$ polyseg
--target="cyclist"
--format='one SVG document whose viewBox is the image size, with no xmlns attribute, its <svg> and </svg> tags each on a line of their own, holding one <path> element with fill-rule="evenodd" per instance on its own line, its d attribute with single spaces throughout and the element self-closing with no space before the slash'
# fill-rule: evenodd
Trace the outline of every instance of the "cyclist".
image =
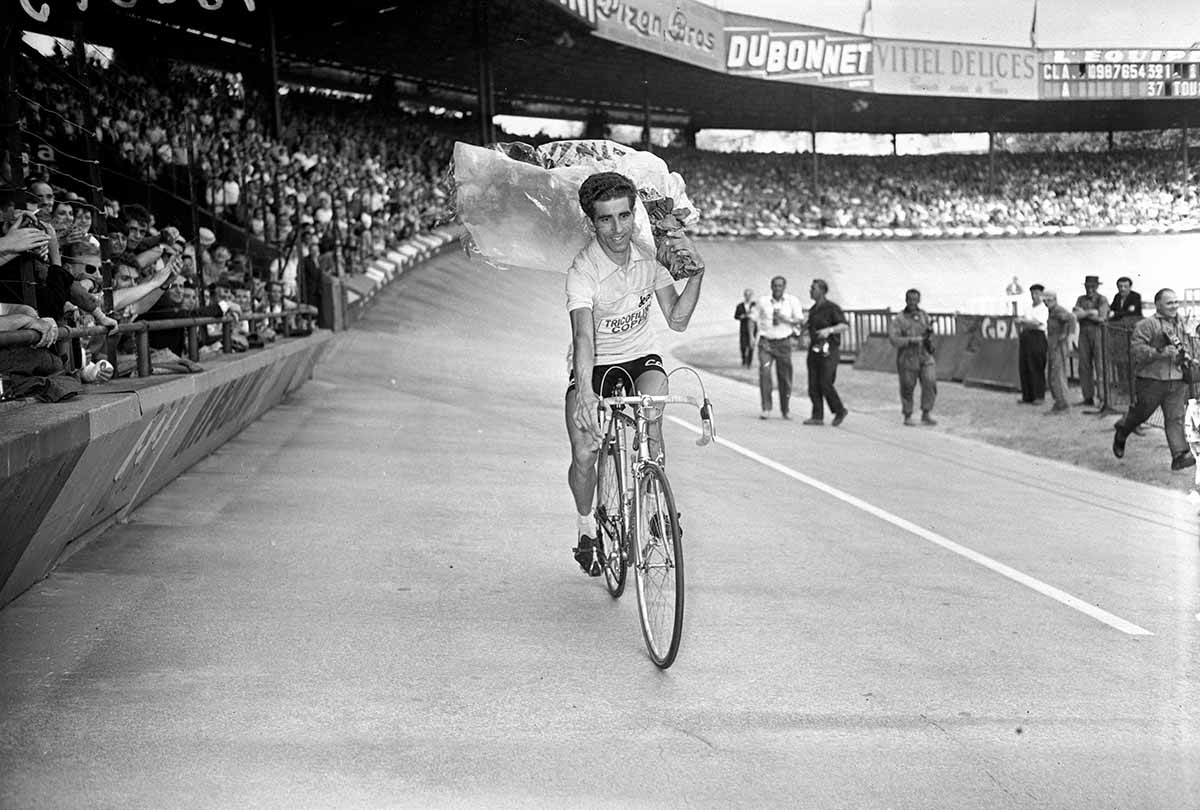
<svg viewBox="0 0 1200 810">
<path fill-rule="evenodd" d="M 689 277 L 681 292 L 677 292 L 671 274 L 656 260 L 653 248 L 634 241 L 636 188 L 631 180 L 616 172 L 604 172 L 588 176 L 579 189 L 579 202 L 595 236 L 574 259 L 566 278 L 566 295 L 572 333 L 569 382 L 565 398 L 566 423 L 572 451 L 568 480 L 578 513 L 577 545 L 573 550 L 577 563 L 593 577 L 603 572 L 596 551 L 596 527 L 592 511 L 597 473 L 598 450 L 602 438 L 597 418 L 600 386 L 607 370 L 614 369 L 607 377 L 606 386 L 619 380 L 632 384 L 640 394 L 666 394 L 667 380 L 660 355 L 654 352 L 654 337 L 649 325 L 651 301 L 656 298 L 671 330 L 684 332 L 697 305 L 704 271 Z M 652 452 L 661 447 L 661 423 L 652 426 Z M 685 238 L 677 243 L 677 249 L 696 254 Z"/>
</svg>

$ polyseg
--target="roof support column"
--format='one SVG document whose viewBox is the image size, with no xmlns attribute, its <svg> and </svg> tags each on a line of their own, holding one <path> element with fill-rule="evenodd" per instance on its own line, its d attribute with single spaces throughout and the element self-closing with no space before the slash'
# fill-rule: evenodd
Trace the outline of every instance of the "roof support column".
<svg viewBox="0 0 1200 810">
<path fill-rule="evenodd" d="M 0 192 L 13 194 L 12 198 L 18 209 L 23 208 L 25 203 L 24 192 L 25 176 L 24 146 L 19 125 L 21 110 L 15 87 L 15 78 L 21 46 L 22 28 L 14 19 L 17 5 L 5 2 L 0 9 L 0 100 L 0 127 L 3 131 L 0 147 Z"/>
<path fill-rule="evenodd" d="M 100 241 L 102 263 L 103 295 L 106 311 L 112 310 L 112 270 L 109 264 L 111 249 L 107 231 L 107 223 L 103 213 L 105 208 L 101 174 L 95 134 L 99 126 L 92 106 L 85 98 L 91 95 L 88 79 L 83 22 L 78 20 L 72 23 L 73 43 L 72 57 L 74 74 L 85 90 L 80 93 L 86 97 L 81 100 L 84 133 L 83 144 L 87 168 L 88 198 L 94 208 L 93 219 L 93 228 Z M 115 340 L 110 344 L 115 349 Z"/>
<path fill-rule="evenodd" d="M 988 194 L 994 194 L 995 188 L 995 131 L 990 129 L 988 133 Z"/>
<path fill-rule="evenodd" d="M 1186 196 L 1188 190 L 1189 172 L 1189 121 L 1185 118 L 1182 125 L 1182 135 L 1183 145 L 1182 152 L 1182 187 Z"/>
<path fill-rule="evenodd" d="M 819 182 L 818 152 L 817 147 L 818 123 L 815 101 L 815 91 L 810 88 L 810 126 L 812 161 L 812 183 L 814 195 L 819 194 L 820 187 Z"/>
<path fill-rule="evenodd" d="M 650 99 L 650 88 L 645 55 L 642 55 L 641 62 L 643 101 L 643 115 L 642 146 L 645 151 L 652 151 L 651 134 Z"/>
<path fill-rule="evenodd" d="M 496 141 L 493 122 L 494 110 L 494 88 L 493 67 L 490 54 L 490 37 L 489 24 L 490 0 L 475 0 L 474 9 L 474 33 L 478 73 L 477 96 L 478 101 L 477 110 L 479 121 L 479 135 L 481 144 L 487 144 Z"/>
<path fill-rule="evenodd" d="M 277 50 L 274 5 L 273 0 L 268 0 L 264 5 L 264 20 L 265 56 L 266 60 L 264 82 L 264 89 L 268 96 L 268 109 L 271 139 L 278 140 L 282 129 L 282 121 L 279 88 L 278 54 Z"/>
</svg>

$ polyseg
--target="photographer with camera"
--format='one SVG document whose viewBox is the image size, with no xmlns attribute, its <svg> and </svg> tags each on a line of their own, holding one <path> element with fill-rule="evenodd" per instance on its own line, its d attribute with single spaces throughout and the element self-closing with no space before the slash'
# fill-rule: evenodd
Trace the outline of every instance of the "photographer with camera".
<svg viewBox="0 0 1200 810">
<path fill-rule="evenodd" d="M 39 317 L 52 318 L 61 325 L 65 306 L 70 303 L 83 312 L 91 314 L 97 324 L 112 329 L 118 324 L 103 311 L 101 298 L 89 292 L 82 283 L 63 268 L 57 240 L 50 225 L 41 221 L 33 211 L 15 210 L 0 243 L 0 301 L 13 304 L 27 304 L 25 285 L 20 261 L 12 261 L 23 256 L 32 259 L 34 263 L 33 296 L 35 309 Z"/>
<path fill-rule="evenodd" d="M 908 289 L 905 294 L 905 308 L 892 318 L 889 328 L 889 340 L 897 350 L 897 368 L 899 379 L 900 396 L 904 425 L 913 426 L 914 391 L 919 381 L 921 391 L 921 423 L 931 427 L 937 424 L 931 415 L 937 396 L 936 361 L 934 353 L 932 322 L 929 315 L 919 307 L 921 295 L 917 289 Z"/>
<path fill-rule="evenodd" d="M 1179 300 L 1174 290 L 1165 287 L 1155 295 L 1156 314 L 1138 322 L 1133 330 L 1130 349 L 1135 372 L 1135 398 L 1126 415 L 1115 423 L 1112 450 L 1117 459 L 1124 457 L 1127 437 L 1158 409 L 1162 409 L 1167 442 L 1172 457 L 1171 469 L 1178 471 L 1194 466 L 1196 461 L 1189 449 L 1183 426 L 1189 387 L 1188 379 L 1195 379 L 1198 372 L 1195 356 L 1196 325 L 1179 315 Z"/>
</svg>

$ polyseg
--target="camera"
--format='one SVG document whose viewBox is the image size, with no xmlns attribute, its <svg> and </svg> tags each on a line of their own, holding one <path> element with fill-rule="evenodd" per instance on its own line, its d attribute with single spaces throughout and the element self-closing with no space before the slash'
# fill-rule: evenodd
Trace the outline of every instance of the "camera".
<svg viewBox="0 0 1200 810">
<path fill-rule="evenodd" d="M 1178 336 L 1171 336 L 1171 344 L 1176 348 L 1177 352 L 1176 358 L 1181 368 L 1185 368 L 1191 363 L 1192 359 L 1189 354 L 1187 347 Z"/>
</svg>

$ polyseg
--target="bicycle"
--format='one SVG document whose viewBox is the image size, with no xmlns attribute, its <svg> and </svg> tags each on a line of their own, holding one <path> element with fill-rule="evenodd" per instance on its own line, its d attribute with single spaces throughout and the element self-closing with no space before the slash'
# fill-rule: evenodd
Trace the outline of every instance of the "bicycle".
<svg viewBox="0 0 1200 810">
<path fill-rule="evenodd" d="M 688 404 L 699 408 L 703 430 L 697 445 L 708 445 L 715 437 L 713 409 L 701 386 L 701 397 L 678 395 L 625 395 L 625 384 L 618 380 L 612 395 L 600 399 L 600 416 L 603 435 L 598 463 L 596 507 L 597 543 L 607 590 L 614 599 L 624 593 L 628 570 L 633 569 L 642 634 L 651 660 L 662 669 L 670 667 L 677 655 L 682 631 L 684 602 L 684 576 L 682 534 L 674 497 L 660 454 L 651 458 L 649 430 L 668 404 Z M 693 369 L 682 367 L 669 373 L 687 371 L 700 378 Z"/>
</svg>

